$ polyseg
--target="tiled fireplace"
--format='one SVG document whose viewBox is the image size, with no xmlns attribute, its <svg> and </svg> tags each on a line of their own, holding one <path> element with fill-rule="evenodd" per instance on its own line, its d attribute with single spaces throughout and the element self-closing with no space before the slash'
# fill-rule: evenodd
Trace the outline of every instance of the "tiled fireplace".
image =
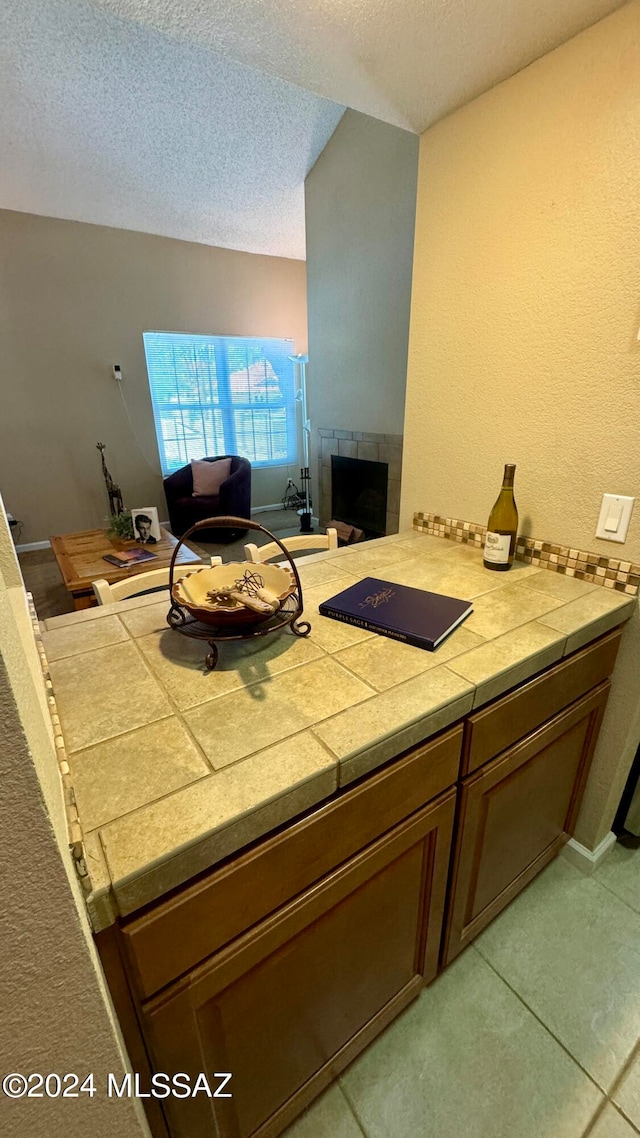
<svg viewBox="0 0 640 1138">
<path fill-rule="evenodd" d="M 401 435 L 390 435 L 325 428 L 319 428 L 318 433 L 318 452 L 320 524 L 325 526 L 331 519 L 331 456 L 335 455 L 375 462 L 386 463 L 388 467 L 386 534 L 397 533 L 399 525 L 400 484 L 403 440 Z"/>
</svg>

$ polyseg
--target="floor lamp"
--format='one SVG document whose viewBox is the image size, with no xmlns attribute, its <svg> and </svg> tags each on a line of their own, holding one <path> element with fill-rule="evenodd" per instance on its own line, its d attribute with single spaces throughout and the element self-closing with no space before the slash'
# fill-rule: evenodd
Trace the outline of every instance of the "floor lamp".
<svg viewBox="0 0 640 1138">
<path fill-rule="evenodd" d="M 309 465 L 309 460 L 311 424 L 307 414 L 306 385 L 306 368 L 309 358 L 307 354 L 299 354 L 288 357 L 297 366 L 297 378 L 298 384 L 295 397 L 301 406 L 302 420 L 303 464 L 301 471 L 302 494 L 304 501 L 304 505 L 298 512 L 300 519 L 300 533 L 312 533 L 311 518 L 310 478 Z"/>
</svg>

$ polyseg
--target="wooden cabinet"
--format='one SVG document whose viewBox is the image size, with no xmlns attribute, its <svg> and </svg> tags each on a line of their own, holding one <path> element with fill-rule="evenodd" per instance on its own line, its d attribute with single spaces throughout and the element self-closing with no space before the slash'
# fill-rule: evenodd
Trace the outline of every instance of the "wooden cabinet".
<svg viewBox="0 0 640 1138">
<path fill-rule="evenodd" d="M 129 1051 L 140 1072 L 231 1073 L 232 1098 L 170 1098 L 146 1103 L 154 1138 L 275 1138 L 437 973 L 540 871 L 572 833 L 606 701 L 621 632 L 617 630 L 466 718 L 464 722 L 421 744 L 164 899 L 99 935 L 97 940 Z"/>
<path fill-rule="evenodd" d="M 164 1071 L 232 1071 L 232 1099 L 167 1100 L 166 1107 L 173 1138 L 246 1138 L 250 1135 L 277 1135 L 418 992 L 436 970 L 456 794 L 452 789 L 428 807 L 422 809 L 196 969 L 142 1009 L 155 1067 Z"/>
<path fill-rule="evenodd" d="M 231 1072 L 233 1098 L 165 1099 L 150 1117 L 154 1135 L 175 1138 L 239 1138 L 275 1136 L 379 1033 L 437 972 L 444 917 L 463 729 L 459 726 L 410 749 L 407 753 L 205 876 L 97 938 L 112 992 L 119 994 L 118 1012 L 131 1055 L 147 1047 L 150 1070 L 170 1073 Z"/>
<path fill-rule="evenodd" d="M 462 781 L 446 935 L 443 947 L 443 964 L 449 963 L 514 897 L 547 864 L 573 832 L 588 770 L 611 684 L 605 681 Z"/>
</svg>

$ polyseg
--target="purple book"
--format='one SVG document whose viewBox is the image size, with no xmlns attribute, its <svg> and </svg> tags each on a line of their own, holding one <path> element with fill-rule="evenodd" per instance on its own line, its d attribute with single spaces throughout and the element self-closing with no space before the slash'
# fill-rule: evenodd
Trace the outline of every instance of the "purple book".
<svg viewBox="0 0 640 1138">
<path fill-rule="evenodd" d="M 319 611 L 323 615 L 368 629 L 374 632 L 432 651 L 473 611 L 471 602 L 449 596 L 374 578 L 368 577 L 319 605 Z"/>
</svg>

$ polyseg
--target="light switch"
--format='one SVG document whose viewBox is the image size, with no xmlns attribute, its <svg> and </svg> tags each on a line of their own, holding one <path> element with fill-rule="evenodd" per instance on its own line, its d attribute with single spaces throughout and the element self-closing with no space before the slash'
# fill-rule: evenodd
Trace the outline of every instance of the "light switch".
<svg viewBox="0 0 640 1138">
<path fill-rule="evenodd" d="M 604 527 L 607 532 L 613 533 L 617 532 L 622 519 L 623 510 L 621 505 L 615 504 L 610 507 L 606 518 Z"/>
<path fill-rule="evenodd" d="M 596 532 L 596 536 L 602 539 L 622 543 L 626 540 L 627 532 L 635 500 L 635 497 L 608 494 L 604 493 Z"/>
</svg>

